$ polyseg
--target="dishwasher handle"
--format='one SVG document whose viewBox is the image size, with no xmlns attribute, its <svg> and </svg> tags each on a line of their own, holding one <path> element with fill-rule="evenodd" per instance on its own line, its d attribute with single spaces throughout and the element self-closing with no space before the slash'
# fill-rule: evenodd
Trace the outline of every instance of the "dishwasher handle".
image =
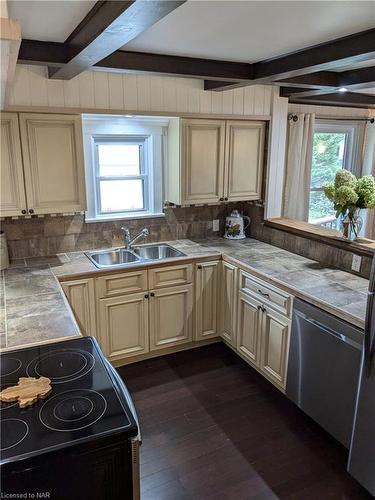
<svg viewBox="0 0 375 500">
<path fill-rule="evenodd" d="M 368 379 L 371 373 L 373 354 L 373 344 L 372 331 L 373 327 L 372 322 L 374 318 L 375 320 L 374 312 L 375 292 L 369 292 L 368 297 L 368 302 L 367 306 L 365 323 L 364 340 L 364 362 L 365 374 Z"/>
<path fill-rule="evenodd" d="M 318 328 L 331 336 L 335 337 L 338 341 L 344 342 L 359 350 L 362 350 L 362 345 L 348 336 L 338 332 L 323 324 L 317 320 L 299 311 L 294 310 L 294 314 L 300 317 L 310 324 L 312 324 Z"/>
</svg>

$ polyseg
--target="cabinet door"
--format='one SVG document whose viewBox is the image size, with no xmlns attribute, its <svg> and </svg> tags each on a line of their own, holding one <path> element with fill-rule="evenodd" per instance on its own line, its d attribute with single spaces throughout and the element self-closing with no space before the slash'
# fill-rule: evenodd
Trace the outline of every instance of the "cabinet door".
<svg viewBox="0 0 375 500">
<path fill-rule="evenodd" d="M 13 216 L 22 215 L 22 210 L 27 211 L 24 180 L 18 121 L 17 113 L 1 113 L 1 193 L 0 206 L 1 216 Z"/>
<path fill-rule="evenodd" d="M 187 285 L 156 290 L 150 293 L 150 313 L 149 317 L 150 331 L 150 350 L 152 351 L 170 347 L 181 344 L 187 343 L 192 341 L 192 313 L 193 307 L 192 288 L 192 284 Z"/>
<path fill-rule="evenodd" d="M 219 336 L 219 329 L 217 309 L 217 304 L 219 296 L 219 279 L 220 261 L 208 262 L 196 264 L 196 292 L 195 303 L 196 325 L 196 340 L 202 340 L 208 338 Z"/>
<path fill-rule="evenodd" d="M 236 345 L 236 317 L 237 309 L 236 311 L 237 293 L 237 268 L 234 266 L 226 262 L 222 262 L 222 281 L 221 285 L 222 293 L 222 300 L 220 309 L 221 323 L 221 335 L 228 343 L 235 347 Z"/>
<path fill-rule="evenodd" d="M 225 121 L 221 120 L 209 120 L 194 119 L 183 121 L 183 150 L 182 154 L 183 162 L 183 170 L 182 183 L 183 203 L 194 203 L 217 202 L 223 197 L 224 177 L 224 157 L 225 135 Z"/>
<path fill-rule="evenodd" d="M 259 367 L 260 349 L 260 339 L 262 323 L 262 312 L 261 310 L 262 304 L 254 298 L 241 292 L 239 293 L 238 312 L 237 339 L 237 350 L 251 363 Z"/>
<path fill-rule="evenodd" d="M 289 343 L 290 331 L 290 320 L 267 306 L 263 313 L 262 324 L 261 347 L 261 354 L 260 367 L 262 372 L 270 379 L 283 388 L 285 388 L 286 380 Z"/>
<path fill-rule="evenodd" d="M 83 335 L 91 335 L 96 337 L 95 303 L 94 279 L 82 279 L 68 282 L 62 282 L 61 285 L 74 314 L 80 330 Z"/>
<path fill-rule="evenodd" d="M 262 198 L 263 155 L 264 157 L 264 138 L 265 124 L 261 122 L 231 121 L 227 121 L 226 128 L 226 158 L 225 163 L 226 167 L 225 178 L 225 195 L 230 201 L 243 200 L 256 200 Z"/>
<path fill-rule="evenodd" d="M 85 210 L 82 136 L 81 119 L 79 115 L 51 115 L 20 113 L 21 140 L 23 156 L 26 188 L 29 212 L 37 214 L 74 212 Z"/>
<path fill-rule="evenodd" d="M 149 348 L 148 321 L 148 303 L 147 294 L 141 293 L 136 294 L 131 294 L 119 297 L 113 297 L 99 300 L 99 320 L 101 342 L 106 356 L 122 358 L 148 352 Z"/>
</svg>

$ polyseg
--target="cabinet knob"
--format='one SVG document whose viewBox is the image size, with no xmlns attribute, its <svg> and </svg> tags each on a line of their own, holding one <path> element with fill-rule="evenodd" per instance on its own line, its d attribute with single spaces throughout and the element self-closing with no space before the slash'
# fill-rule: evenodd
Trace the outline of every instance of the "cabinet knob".
<svg viewBox="0 0 375 500">
<path fill-rule="evenodd" d="M 29 213 L 32 214 L 34 213 L 34 210 L 33 209 L 29 209 Z"/>
<path fill-rule="evenodd" d="M 27 212 L 26 208 L 25 210 L 24 208 L 21 212 L 22 214 L 26 214 Z"/>
<path fill-rule="evenodd" d="M 202 265 L 198 265 L 198 267 L 197 265 L 198 269 L 202 269 Z"/>
<path fill-rule="evenodd" d="M 225 197 L 224 200 L 227 201 L 228 201 L 228 197 Z"/>
<path fill-rule="evenodd" d="M 147 294 L 145 294 L 144 298 L 147 299 L 149 298 L 149 295 Z"/>
<path fill-rule="evenodd" d="M 224 198 L 220 197 L 222 198 L 219 198 L 219 201 L 224 201 Z"/>
<path fill-rule="evenodd" d="M 155 295 L 152 291 L 150 295 L 152 297 L 154 297 Z"/>
</svg>

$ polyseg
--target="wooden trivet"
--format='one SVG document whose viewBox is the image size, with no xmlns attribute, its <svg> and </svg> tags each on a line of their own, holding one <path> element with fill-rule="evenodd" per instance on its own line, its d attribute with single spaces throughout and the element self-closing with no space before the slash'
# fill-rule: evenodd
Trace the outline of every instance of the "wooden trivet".
<svg viewBox="0 0 375 500">
<path fill-rule="evenodd" d="M 33 404 L 40 398 L 43 399 L 49 395 L 52 389 L 50 379 L 45 377 L 36 378 L 30 377 L 20 377 L 17 385 L 9 387 L 0 392 L 0 401 L 7 402 L 11 402 L 18 401 L 20 407 L 23 408 Z"/>
</svg>

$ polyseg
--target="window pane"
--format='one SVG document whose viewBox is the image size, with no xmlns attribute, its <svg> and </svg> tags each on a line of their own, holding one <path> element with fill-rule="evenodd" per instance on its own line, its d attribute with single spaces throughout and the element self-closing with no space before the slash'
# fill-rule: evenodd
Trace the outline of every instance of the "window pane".
<svg viewBox="0 0 375 500">
<path fill-rule="evenodd" d="M 336 172 L 344 167 L 344 156 L 347 137 L 347 133 L 335 132 L 314 132 L 311 176 L 309 218 L 309 222 L 332 226 L 334 225 L 335 214 L 332 203 L 324 195 L 322 188 L 325 184 L 334 180 Z M 322 218 L 327 218 L 327 222 L 316 220 Z"/>
<path fill-rule="evenodd" d="M 101 211 L 103 213 L 116 212 L 132 210 L 140 210 L 144 209 L 143 186 L 143 182 L 140 178 L 133 180 L 104 180 L 100 181 Z"/>
<path fill-rule="evenodd" d="M 140 146 L 136 144 L 120 144 L 98 144 L 99 168 L 99 176 L 115 176 L 136 175 L 140 175 Z"/>
</svg>

